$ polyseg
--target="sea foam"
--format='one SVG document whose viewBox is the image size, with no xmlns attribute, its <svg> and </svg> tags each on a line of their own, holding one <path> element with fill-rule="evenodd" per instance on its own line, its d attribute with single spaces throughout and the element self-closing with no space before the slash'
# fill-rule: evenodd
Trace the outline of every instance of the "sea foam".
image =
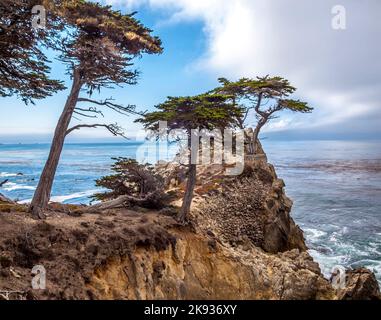
<svg viewBox="0 0 381 320">
<path fill-rule="evenodd" d="M 15 183 L 11 182 L 7 182 L 7 183 L 3 185 L 3 189 L 7 191 L 11 191 L 23 189 L 24 190 L 35 190 L 36 188 L 32 186 L 29 186 Z"/>
</svg>

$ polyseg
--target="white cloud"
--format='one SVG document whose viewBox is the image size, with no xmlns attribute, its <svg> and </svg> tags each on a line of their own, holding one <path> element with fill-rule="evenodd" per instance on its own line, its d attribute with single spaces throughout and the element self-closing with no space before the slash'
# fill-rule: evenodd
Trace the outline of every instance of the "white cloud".
<svg viewBox="0 0 381 320">
<path fill-rule="evenodd" d="M 178 22 L 193 19 L 202 19 L 208 44 L 207 51 L 192 67 L 209 71 L 217 77 L 222 75 L 233 78 L 271 74 L 287 77 L 298 89 L 297 96 L 308 101 L 317 107 L 313 115 L 290 115 L 286 124 L 295 128 L 306 126 L 313 127 L 343 123 L 368 113 L 371 122 L 380 113 L 381 89 L 381 46 L 378 38 L 381 33 L 381 21 L 378 16 L 381 11 L 381 0 L 342 0 L 340 4 L 345 6 L 347 14 L 347 30 L 339 31 L 331 29 L 332 14 L 330 9 L 337 4 L 337 0 L 306 1 L 302 0 L 142 0 L 111 0 L 107 2 L 122 4 L 134 9 L 145 4 L 155 10 L 164 9 L 171 12 L 171 22 Z M 286 127 L 285 122 L 277 122 L 268 128 L 273 129 Z"/>
</svg>

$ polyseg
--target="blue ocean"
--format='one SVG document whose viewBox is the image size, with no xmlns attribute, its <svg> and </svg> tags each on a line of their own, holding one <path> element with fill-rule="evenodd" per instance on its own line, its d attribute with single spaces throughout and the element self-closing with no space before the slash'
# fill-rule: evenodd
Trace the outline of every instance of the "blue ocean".
<svg viewBox="0 0 381 320">
<path fill-rule="evenodd" d="M 334 266 L 339 265 L 347 267 L 365 266 L 374 271 L 381 282 L 381 141 L 274 141 L 266 138 L 263 143 L 270 162 L 274 164 L 279 177 L 285 180 L 287 193 L 294 201 L 292 216 L 304 231 L 311 255 L 319 262 L 323 272 L 328 276 Z M 140 142 L 129 142 L 121 144 L 102 143 L 92 144 L 66 144 L 62 156 L 53 188 L 52 201 L 67 203 L 89 203 L 91 195 L 100 190 L 95 187 L 94 180 L 110 172 L 111 158 L 120 156 L 135 158 Z M 11 198 L 24 202 L 30 201 L 49 150 L 49 144 L 0 145 L 0 182 L 9 178 L 9 183 L 4 184 L 0 192 Z"/>
</svg>

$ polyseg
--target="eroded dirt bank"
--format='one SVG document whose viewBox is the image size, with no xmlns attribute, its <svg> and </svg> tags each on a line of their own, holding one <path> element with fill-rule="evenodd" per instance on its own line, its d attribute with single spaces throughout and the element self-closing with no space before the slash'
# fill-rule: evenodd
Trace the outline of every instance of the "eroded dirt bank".
<svg viewBox="0 0 381 320">
<path fill-rule="evenodd" d="M 261 249 L 253 245 L 239 246 L 235 248 L 223 245 L 214 236 L 202 235 L 194 232 L 191 227 L 179 227 L 172 218 L 153 213 L 138 213 L 125 210 L 102 216 L 88 214 L 81 217 L 52 217 L 43 222 L 37 222 L 20 213 L 0 214 L 1 232 L 1 263 L 0 286 L 2 291 L 17 291 L 12 298 L 65 299 L 275 299 L 298 298 L 302 299 L 333 298 L 334 294 L 328 283 L 319 273 L 319 268 L 307 254 L 295 250 L 274 255 L 266 253 Z M 43 265 L 47 272 L 47 290 L 31 290 L 31 270 L 35 264 Z"/>
</svg>

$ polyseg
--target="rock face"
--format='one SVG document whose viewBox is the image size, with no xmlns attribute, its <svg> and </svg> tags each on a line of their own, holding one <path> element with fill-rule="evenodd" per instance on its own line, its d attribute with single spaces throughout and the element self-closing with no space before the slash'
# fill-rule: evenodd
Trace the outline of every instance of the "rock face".
<svg viewBox="0 0 381 320">
<path fill-rule="evenodd" d="M 367 269 L 363 268 L 357 268 L 359 269 L 350 270 L 346 272 L 346 279 L 345 288 L 338 291 L 338 295 L 339 299 L 346 300 L 380 300 L 381 298 L 380 289 L 377 281 L 373 273 Z"/>
<path fill-rule="evenodd" d="M 202 230 L 215 233 L 219 237 L 233 246 L 242 242 L 249 241 L 256 246 L 261 248 L 267 252 L 276 253 L 296 249 L 303 251 L 307 249 L 302 232 L 290 216 L 292 202 L 285 194 L 283 180 L 278 179 L 273 166 L 267 163 L 264 153 L 263 157 L 247 163 L 244 171 L 241 176 L 229 179 L 225 178 L 219 189 L 214 189 L 209 194 L 203 195 L 197 206 L 197 215 L 195 219 Z"/>
<path fill-rule="evenodd" d="M 334 291 L 327 280 L 322 277 L 318 267 L 306 253 L 301 253 L 297 250 L 290 251 L 286 254 L 270 255 L 253 246 L 245 249 L 239 248 L 234 249 L 223 246 L 212 238 L 207 238 L 188 232 L 175 232 L 177 240 L 175 247 L 160 251 L 144 248 L 139 248 L 129 257 L 115 257 L 106 264 L 96 269 L 88 287 L 94 296 L 103 299 L 330 299 L 334 298 Z"/>
<path fill-rule="evenodd" d="M 277 254 L 269 254 L 250 242 L 234 247 L 227 245 L 211 234 L 203 234 L 190 227 L 179 226 L 173 219 L 154 212 L 142 213 L 125 210 L 117 210 L 103 215 L 85 214 L 81 217 L 63 216 L 51 216 L 44 222 L 37 222 L 21 213 L 0 213 L 0 298 L 8 299 L 331 299 L 335 298 L 335 292 L 329 283 L 320 273 L 319 267 L 306 252 L 301 252 L 297 249 Z M 47 288 L 43 290 L 31 290 L 31 268 L 37 264 L 46 267 Z"/>
</svg>

